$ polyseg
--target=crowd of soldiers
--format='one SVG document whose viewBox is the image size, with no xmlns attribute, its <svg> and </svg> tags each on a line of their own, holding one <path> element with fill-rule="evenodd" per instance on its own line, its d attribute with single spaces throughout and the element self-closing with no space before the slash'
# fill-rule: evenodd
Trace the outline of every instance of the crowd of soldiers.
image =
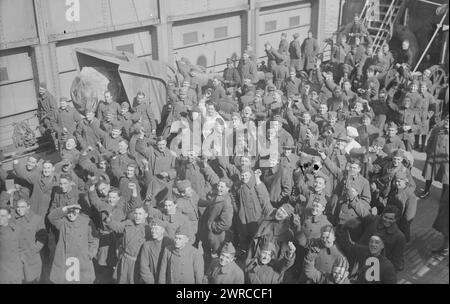
<svg viewBox="0 0 450 304">
<path fill-rule="evenodd" d="M 211 85 L 201 86 L 197 72 L 186 59 L 176 60 L 183 82 L 168 84 L 168 98 L 159 123 L 144 92 L 139 92 L 132 102 L 115 100 L 108 90 L 97 109 L 88 109 L 82 116 L 65 97 L 57 103 L 44 83 L 40 83 L 39 102 L 42 133 L 53 134 L 62 161 L 56 163 L 33 156 L 13 162 L 14 189 L 2 188 L 0 212 L 0 283 L 145 283 L 149 284 L 204 283 L 258 284 L 299 283 L 339 284 L 362 283 L 396 283 L 398 273 L 404 269 L 404 248 L 411 239 L 410 226 L 415 217 L 418 199 L 428 197 L 433 179 L 443 184 L 439 213 L 433 227 L 444 235 L 444 241 L 437 253 L 448 255 L 449 116 L 447 108 L 441 117 L 435 116 L 438 102 L 430 92 L 429 70 L 414 79 L 408 71 L 413 59 L 406 40 L 395 59 L 386 43 L 380 50 L 373 50 L 361 25 L 344 30 L 332 54 L 332 64 L 325 65 L 320 62 L 318 44 L 311 31 L 302 43 L 297 32 L 290 43 L 283 33 L 278 49 L 266 42 L 267 64 L 258 68 L 253 50 L 246 50 L 239 61 L 229 59 L 222 76 L 214 77 Z M 425 151 L 427 156 L 423 171 L 426 185 L 418 195 L 412 173 L 412 150 Z M 178 137 L 198 119 L 201 123 L 201 141 L 211 145 L 182 147 Z M 397 78 L 388 85 L 383 85 L 383 77 L 391 68 L 398 71 Z"/>
</svg>

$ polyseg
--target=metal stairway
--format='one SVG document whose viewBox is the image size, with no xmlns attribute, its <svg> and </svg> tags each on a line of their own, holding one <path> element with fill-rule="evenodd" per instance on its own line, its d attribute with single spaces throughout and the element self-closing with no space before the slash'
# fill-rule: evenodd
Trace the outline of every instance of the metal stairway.
<svg viewBox="0 0 450 304">
<path fill-rule="evenodd" d="M 381 47 L 385 42 L 389 42 L 392 36 L 394 25 L 404 13 L 407 0 L 366 0 L 362 11 L 360 15 L 360 19 L 367 29 L 373 41 L 373 50 L 375 51 Z"/>
</svg>

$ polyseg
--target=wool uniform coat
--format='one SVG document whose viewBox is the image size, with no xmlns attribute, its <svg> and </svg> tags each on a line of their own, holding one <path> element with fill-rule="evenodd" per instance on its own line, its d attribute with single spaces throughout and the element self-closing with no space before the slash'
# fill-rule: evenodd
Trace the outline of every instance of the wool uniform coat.
<svg viewBox="0 0 450 304">
<path fill-rule="evenodd" d="M 50 275 L 50 280 L 55 283 L 60 284 L 72 283 L 77 284 L 81 283 L 90 284 L 94 283 L 95 277 L 94 268 L 92 259 L 96 256 L 99 244 L 97 232 L 91 220 L 85 214 L 79 214 L 77 218 L 72 222 L 68 220 L 61 207 L 52 211 L 48 217 L 49 221 L 60 231 Z M 66 275 L 68 271 L 70 272 L 67 262 L 70 257 L 78 258 L 80 272 L 79 281 L 70 281 Z"/>
<path fill-rule="evenodd" d="M 266 168 L 263 172 L 261 179 L 264 183 L 266 187 L 269 192 L 269 199 L 273 206 L 277 207 L 286 202 L 287 202 L 292 192 L 293 183 L 292 172 L 291 170 L 287 170 L 279 164 L 272 168 Z"/>
<path fill-rule="evenodd" d="M 226 68 L 223 72 L 223 78 L 227 87 L 233 87 L 238 85 L 241 83 L 241 79 L 239 73 L 239 72 L 236 68 L 232 67 L 230 68 Z"/>
<path fill-rule="evenodd" d="M 207 270 L 204 283 L 215 284 L 244 284 L 244 273 L 242 269 L 233 261 L 228 264 L 224 266 L 220 266 L 220 259 L 216 257 L 211 263 L 208 270 Z"/>
<path fill-rule="evenodd" d="M 390 154 L 394 151 L 400 149 L 406 150 L 405 145 L 401 139 L 398 135 L 396 135 L 392 137 L 385 137 L 385 144 L 382 151 L 389 155 Z"/>
<path fill-rule="evenodd" d="M 54 96 L 49 92 L 47 90 L 42 96 L 38 96 L 37 102 L 38 104 L 38 115 L 40 120 L 47 118 L 49 119 L 52 124 L 56 123 L 57 118 L 58 106 Z"/>
<path fill-rule="evenodd" d="M 317 252 L 310 249 L 307 254 L 305 258 L 304 265 L 304 274 L 308 282 L 309 281 L 316 282 L 318 279 L 318 271 L 322 274 L 331 274 L 333 265 L 338 258 L 343 256 L 343 253 L 334 245 L 330 248 L 322 248 Z M 317 241 L 317 239 L 312 241 L 312 242 Z"/>
<path fill-rule="evenodd" d="M 395 267 L 397 271 L 403 270 L 404 266 L 404 254 L 406 242 L 404 234 L 400 231 L 396 223 L 389 227 L 385 227 L 382 222 L 382 217 L 378 215 L 376 216 L 371 215 L 362 220 L 363 230 L 363 234 L 359 240 L 358 243 L 362 245 L 368 245 L 370 237 L 375 233 L 379 234 L 382 236 L 385 243 L 385 253 L 386 257 L 390 260 Z"/>
<path fill-rule="evenodd" d="M 187 244 L 181 249 L 176 249 L 173 244 L 165 248 L 161 264 L 160 273 L 158 281 L 159 284 L 202 284 L 204 279 L 204 263 L 203 258 L 199 250 L 191 245 Z"/>
<path fill-rule="evenodd" d="M 113 176 L 113 182 L 117 184 L 118 186 L 121 177 L 125 174 L 126 171 L 129 164 L 132 164 L 137 165 L 136 161 L 132 155 L 128 153 L 122 154 L 118 153 L 120 154 L 117 154 L 111 158 L 111 169 Z"/>
<path fill-rule="evenodd" d="M 298 71 L 302 70 L 301 61 L 302 56 L 301 55 L 301 46 L 299 41 L 298 40 L 294 40 L 290 42 L 289 49 L 288 49 L 290 57 L 290 66 L 295 68 L 297 72 Z"/>
<path fill-rule="evenodd" d="M 24 275 L 22 269 L 22 265 L 19 254 L 19 230 L 14 223 L 10 222 L 7 226 L 0 226 L 0 284 L 20 284 L 24 278 Z"/>
<path fill-rule="evenodd" d="M 97 142 L 101 140 L 101 133 L 100 122 L 97 118 L 93 118 L 91 122 L 86 119 L 81 120 L 77 127 L 75 134 L 78 143 L 79 143 L 83 150 L 87 149 L 88 145 L 95 149 Z"/>
<path fill-rule="evenodd" d="M 417 208 L 417 202 L 418 198 L 414 193 L 414 189 L 408 186 L 403 189 L 398 189 L 396 188 L 392 189 L 387 201 L 387 205 L 395 205 L 400 211 L 400 216 L 398 220 L 398 224 L 399 228 L 405 235 L 407 241 L 411 240 L 410 239 L 410 225 L 416 214 Z"/>
<path fill-rule="evenodd" d="M 147 130 L 151 132 L 154 130 L 156 130 L 157 124 L 153 111 L 152 107 L 150 103 L 143 102 L 143 103 L 136 105 L 132 110 L 133 113 L 135 117 L 141 117 L 142 119 L 143 124 L 146 129 Z"/>
<path fill-rule="evenodd" d="M 258 222 L 265 216 L 272 212 L 273 208 L 270 203 L 269 194 L 265 186 L 262 182 L 260 184 L 256 184 L 254 177 L 252 176 L 248 184 L 242 184 L 237 193 L 237 197 L 238 213 L 237 211 L 239 225 L 236 228 L 241 241 L 241 246 L 246 248 L 257 231 L 258 227 Z"/>
<path fill-rule="evenodd" d="M 55 186 L 57 186 L 58 182 L 56 176 L 52 175 L 48 177 L 43 176 L 40 169 L 36 171 L 36 174 L 29 174 L 24 165 L 19 162 L 18 164 L 13 164 L 13 167 L 18 177 L 19 177 L 25 180 L 29 183 L 33 185 L 33 191 L 31 195 L 30 200 L 31 210 L 38 215 L 44 217 L 48 214 L 52 194 Z"/>
<path fill-rule="evenodd" d="M 45 229 L 43 218 L 30 210 L 28 214 L 20 217 L 16 212 L 14 215 L 14 221 L 16 226 L 19 231 L 19 256 L 21 261 L 22 269 L 24 276 L 24 281 L 29 282 L 40 279 L 41 273 L 42 262 L 40 254 L 41 249 L 43 248 L 47 241 L 47 233 Z"/>
<path fill-rule="evenodd" d="M 426 153 L 427 155 L 425 165 L 422 174 L 426 180 L 430 180 L 434 179 L 445 184 L 449 185 L 449 132 L 442 126 L 436 126 L 432 131 L 426 147 Z"/>
<path fill-rule="evenodd" d="M 150 228 L 146 223 L 137 225 L 133 220 L 127 220 L 122 222 L 118 222 L 112 219 L 107 225 L 110 229 L 119 234 L 123 234 L 122 243 L 119 250 L 119 260 L 113 276 L 119 284 L 132 284 L 139 281 L 139 276 L 140 272 L 139 265 L 139 254 L 145 241 L 150 239 L 151 231 L 150 233 Z"/>
<path fill-rule="evenodd" d="M 305 247 L 310 240 L 320 238 L 321 234 L 321 229 L 327 225 L 331 225 L 326 216 L 322 214 L 322 215 L 315 216 L 311 214 L 311 208 L 307 208 L 301 216 L 301 224 L 295 234 L 296 240 L 299 245 Z"/>
<path fill-rule="evenodd" d="M 267 265 L 262 265 L 256 258 L 245 267 L 246 282 L 250 284 L 280 284 L 283 280 L 285 272 L 294 264 L 295 258 L 295 253 L 291 257 L 287 251 L 282 258 L 278 260 L 272 259 Z"/>
<path fill-rule="evenodd" d="M 199 222 L 199 232 L 200 238 L 205 246 L 211 249 L 212 253 L 217 253 L 219 251 L 220 247 L 225 240 L 231 228 L 233 220 L 233 209 L 232 200 L 230 194 L 220 196 L 218 195 L 212 195 L 211 199 L 207 201 L 202 201 L 198 204 L 206 206 L 206 208 Z"/>
<path fill-rule="evenodd" d="M 110 103 L 102 102 L 98 105 L 97 112 L 97 117 L 99 121 L 101 121 L 106 118 L 107 114 L 111 113 L 115 119 L 120 113 L 120 106 L 118 102 L 112 102 Z"/>
<path fill-rule="evenodd" d="M 59 108 L 57 114 L 57 119 L 56 121 L 59 128 L 60 135 L 62 132 L 64 127 L 65 128 L 69 131 L 67 132 L 72 135 L 76 130 L 78 124 L 82 119 L 80 115 L 76 109 L 68 105 L 65 109 Z"/>
<path fill-rule="evenodd" d="M 273 257 L 280 260 L 289 249 L 288 242 L 294 240 L 294 235 L 292 230 L 290 226 L 291 219 L 289 216 L 287 219 L 280 221 L 276 220 L 275 217 L 276 210 L 273 210 L 271 214 L 263 219 L 259 225 L 258 230 L 253 238 L 248 251 L 247 261 L 250 261 L 258 256 L 260 252 L 260 246 L 265 243 L 270 242 L 274 245 L 275 249 L 274 255 Z"/>
<path fill-rule="evenodd" d="M 149 211 L 149 218 L 158 218 L 166 223 L 166 231 L 168 238 L 174 239 L 176 230 L 180 227 L 185 227 L 189 224 L 189 220 L 187 216 L 182 213 L 182 211 L 177 205 L 177 209 L 175 214 L 171 215 L 166 214 L 155 208 L 151 208 Z M 191 243 L 194 243 L 195 240 L 190 239 Z"/>
<path fill-rule="evenodd" d="M 394 266 L 390 260 L 385 256 L 383 251 L 377 258 L 380 266 L 379 275 L 379 281 L 368 281 L 366 277 L 366 273 L 369 269 L 369 265 L 370 266 L 374 264 L 367 260 L 370 258 L 374 258 L 369 251 L 368 246 L 359 245 L 353 242 L 349 242 L 347 240 L 340 243 L 345 247 L 345 251 L 348 252 L 349 259 L 355 261 L 355 262 L 349 270 L 350 274 L 350 280 L 357 284 L 397 284 L 397 274 Z"/>
<path fill-rule="evenodd" d="M 319 51 L 319 47 L 316 39 L 312 38 L 306 38 L 303 42 L 301 46 L 302 58 L 302 68 L 305 70 L 310 70 L 315 68 L 316 61 L 316 57 Z"/>
<path fill-rule="evenodd" d="M 160 269 L 162 260 L 164 253 L 166 247 L 172 244 L 172 240 L 165 236 L 160 240 L 153 239 L 146 241 L 142 247 L 142 250 L 140 256 L 140 276 L 142 280 L 145 284 L 156 284 L 160 275 Z"/>
<path fill-rule="evenodd" d="M 186 197 L 179 197 L 176 199 L 177 209 L 179 209 L 183 215 L 185 215 L 187 218 L 191 228 L 191 232 L 195 235 L 197 234 L 199 227 L 199 221 L 200 217 L 199 208 L 199 197 L 194 191 L 189 197 L 185 196 Z"/>
<path fill-rule="evenodd" d="M 257 68 L 255 63 L 250 60 L 246 61 L 241 60 L 239 63 L 237 68 L 240 76 L 242 86 L 244 79 L 250 79 L 252 83 L 256 83 L 258 81 Z"/>
</svg>

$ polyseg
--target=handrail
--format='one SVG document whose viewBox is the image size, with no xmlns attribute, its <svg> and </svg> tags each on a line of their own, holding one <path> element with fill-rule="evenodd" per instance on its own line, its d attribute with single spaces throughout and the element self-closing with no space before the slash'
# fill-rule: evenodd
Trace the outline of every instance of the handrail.
<svg viewBox="0 0 450 304">
<path fill-rule="evenodd" d="M 382 31 L 381 30 L 387 25 L 387 21 L 392 18 L 393 13 L 394 9 L 393 8 L 395 3 L 397 3 L 397 1 L 395 0 L 393 1 L 391 1 L 391 3 L 387 11 L 380 27 L 378 30 L 377 34 L 375 37 L 373 44 L 373 46 L 377 46 L 377 43 L 381 40 L 382 34 L 381 35 Z"/>
<path fill-rule="evenodd" d="M 363 19 L 361 20 L 366 20 L 365 15 L 366 12 L 369 5 L 370 0 L 366 0 L 363 8 L 360 15 L 360 20 Z"/>
</svg>

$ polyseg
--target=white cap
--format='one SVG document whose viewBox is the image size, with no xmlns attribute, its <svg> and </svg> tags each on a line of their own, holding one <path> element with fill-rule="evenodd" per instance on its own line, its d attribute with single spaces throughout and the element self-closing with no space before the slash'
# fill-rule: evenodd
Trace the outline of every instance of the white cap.
<svg viewBox="0 0 450 304">
<path fill-rule="evenodd" d="M 359 136 L 357 129 L 353 127 L 349 126 L 346 128 L 347 134 L 347 136 L 355 138 Z"/>
</svg>

